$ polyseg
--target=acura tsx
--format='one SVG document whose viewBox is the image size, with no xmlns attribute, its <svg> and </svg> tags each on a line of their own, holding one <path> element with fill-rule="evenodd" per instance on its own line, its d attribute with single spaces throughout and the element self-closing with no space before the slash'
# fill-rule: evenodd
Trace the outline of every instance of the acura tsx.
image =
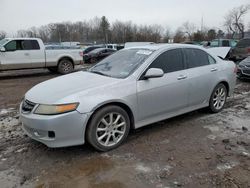
<svg viewBox="0 0 250 188">
<path fill-rule="evenodd" d="M 206 49 L 196 46 L 184 44 L 155 44 L 139 47 L 133 47 L 119 51 L 106 58 L 86 71 L 81 71 L 49 80 L 41 83 L 35 86 L 26 93 L 20 107 L 20 118 L 23 128 L 27 135 L 34 139 L 43 143 L 49 147 L 63 147 L 83 144 L 87 142 L 99 151 L 107 151 L 116 148 L 124 142 L 129 133 L 129 129 L 134 129 L 175 116 L 206 107 L 213 113 L 220 112 L 224 107 L 227 97 L 232 94 L 235 86 L 236 76 L 237 70 L 233 62 L 223 60 L 214 55 L 210 54 Z"/>
</svg>

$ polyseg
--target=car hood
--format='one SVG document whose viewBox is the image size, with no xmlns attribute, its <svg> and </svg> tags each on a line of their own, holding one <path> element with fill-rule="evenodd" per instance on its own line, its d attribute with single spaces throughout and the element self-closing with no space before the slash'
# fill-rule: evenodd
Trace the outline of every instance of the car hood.
<svg viewBox="0 0 250 188">
<path fill-rule="evenodd" d="M 250 66 L 250 56 L 249 56 L 243 60 L 238 64 L 240 65 L 246 65 Z"/>
<path fill-rule="evenodd" d="M 42 104 L 59 104 L 63 102 L 67 103 L 74 102 L 78 102 L 78 95 L 83 95 L 83 91 L 86 95 L 90 90 L 97 88 L 104 87 L 115 84 L 120 81 L 120 79 L 108 77 L 88 72 L 82 71 L 81 71 L 67 75 L 58 77 L 41 83 L 35 86 L 26 93 L 25 98 L 26 99 L 32 102 Z"/>
<path fill-rule="evenodd" d="M 214 48 L 209 48 L 206 50 L 215 56 L 221 57 L 221 58 L 225 59 L 228 54 L 230 51 L 231 47 L 212 47 Z"/>
</svg>

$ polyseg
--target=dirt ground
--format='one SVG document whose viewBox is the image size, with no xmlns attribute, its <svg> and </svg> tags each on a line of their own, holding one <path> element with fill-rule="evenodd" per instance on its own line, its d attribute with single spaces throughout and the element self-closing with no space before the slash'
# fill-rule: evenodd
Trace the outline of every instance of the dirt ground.
<svg viewBox="0 0 250 188">
<path fill-rule="evenodd" d="M 45 70 L 34 70 L 30 71 L 20 71 L 1 73 L 0 78 L 0 188 L 17 187 L 33 187 L 42 188 L 46 187 L 97 188 L 146 188 L 150 187 L 157 188 L 187 187 L 194 188 L 205 187 L 250 188 L 250 81 L 238 81 L 234 96 L 230 97 L 224 110 L 217 114 L 211 114 L 204 110 L 197 111 L 147 126 L 138 130 L 132 130 L 126 142 L 119 148 L 106 153 L 97 152 L 87 145 L 67 148 L 51 149 L 29 138 L 23 133 L 18 118 L 18 107 L 21 100 L 26 91 L 36 84 L 60 75 L 52 74 Z"/>
</svg>

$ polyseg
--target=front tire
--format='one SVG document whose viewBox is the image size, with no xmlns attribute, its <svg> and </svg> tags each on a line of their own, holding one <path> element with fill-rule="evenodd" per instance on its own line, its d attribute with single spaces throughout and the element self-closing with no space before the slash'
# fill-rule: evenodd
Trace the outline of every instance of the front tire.
<svg viewBox="0 0 250 188">
<path fill-rule="evenodd" d="M 86 137 L 89 144 L 99 151 L 108 151 L 118 147 L 119 146 L 124 142 L 128 135 L 130 128 L 130 120 L 128 115 L 126 111 L 118 106 L 112 106 L 114 105 L 110 106 L 107 106 L 97 111 L 93 116 L 87 128 Z"/>
<path fill-rule="evenodd" d="M 66 74 L 71 73 L 74 69 L 73 63 L 68 59 L 65 58 L 61 60 L 60 61 L 58 65 L 58 72 L 61 74 Z"/>
<path fill-rule="evenodd" d="M 91 58 L 90 61 L 91 64 L 93 64 L 97 63 L 98 59 L 97 61 L 97 58 Z"/>
<path fill-rule="evenodd" d="M 228 93 L 227 89 L 224 84 L 221 83 L 217 85 L 213 91 L 211 96 L 210 99 L 209 104 L 209 108 L 212 113 L 217 113 L 221 111 L 223 109 L 226 102 L 227 94 Z"/>
</svg>

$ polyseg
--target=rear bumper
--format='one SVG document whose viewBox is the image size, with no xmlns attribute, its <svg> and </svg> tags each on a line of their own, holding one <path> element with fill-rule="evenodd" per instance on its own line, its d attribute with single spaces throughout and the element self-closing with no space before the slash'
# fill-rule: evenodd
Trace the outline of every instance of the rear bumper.
<svg viewBox="0 0 250 188">
<path fill-rule="evenodd" d="M 22 124 L 23 129 L 29 137 L 42 143 L 48 146 L 53 148 L 58 147 L 63 147 L 84 144 L 85 140 L 85 130 L 87 122 L 89 115 L 87 114 L 80 114 L 79 112 L 75 111 L 68 113 L 57 115 L 50 115 L 52 116 L 44 115 L 39 115 L 31 113 L 29 114 L 25 114 L 20 112 L 20 120 Z"/>
</svg>

